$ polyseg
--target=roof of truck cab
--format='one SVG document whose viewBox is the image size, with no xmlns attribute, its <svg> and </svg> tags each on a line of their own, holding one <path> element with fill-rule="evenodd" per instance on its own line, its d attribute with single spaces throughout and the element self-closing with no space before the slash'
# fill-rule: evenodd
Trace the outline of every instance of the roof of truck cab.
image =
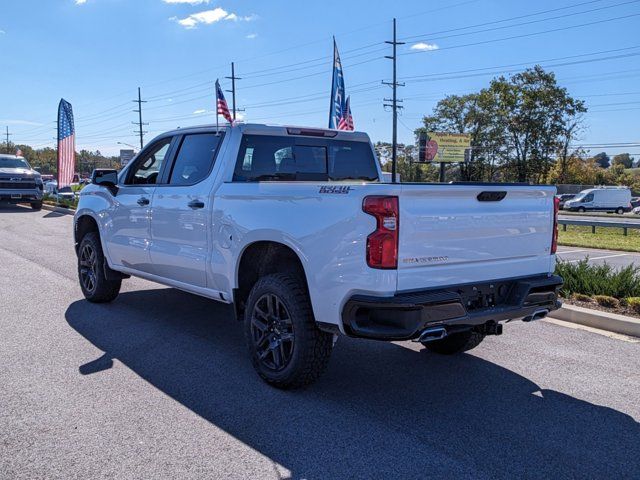
<svg viewBox="0 0 640 480">
<path fill-rule="evenodd" d="M 308 126 L 247 123 L 240 123 L 233 126 L 226 124 L 221 124 L 218 128 L 219 131 L 227 131 L 233 129 L 239 129 L 242 133 L 262 135 L 305 136 L 304 133 L 296 134 L 290 134 L 288 130 L 293 129 L 313 131 L 323 131 L 335 133 L 335 136 L 327 138 L 342 140 L 361 141 L 369 142 L 369 137 L 365 132 L 349 131 L 341 131 Z M 193 133 L 213 132 L 217 131 L 215 124 L 201 125 L 179 128 L 165 132 L 158 137 L 173 135 Z"/>
</svg>

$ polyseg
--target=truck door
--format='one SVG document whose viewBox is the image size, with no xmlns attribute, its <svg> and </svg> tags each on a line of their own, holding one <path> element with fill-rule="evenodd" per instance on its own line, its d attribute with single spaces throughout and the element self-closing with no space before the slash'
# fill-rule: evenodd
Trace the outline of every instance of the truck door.
<svg viewBox="0 0 640 480">
<path fill-rule="evenodd" d="M 150 238 L 150 208 L 158 179 L 162 172 L 165 158 L 169 152 L 172 138 L 168 137 L 160 140 L 147 148 L 142 152 L 128 171 L 126 177 L 119 186 L 111 216 L 111 221 L 105 231 L 105 243 L 110 260 L 114 264 L 148 273 L 152 273 L 149 254 Z"/>
<path fill-rule="evenodd" d="M 212 185 L 209 176 L 214 164 L 217 151 L 223 137 L 214 133 L 183 134 L 177 141 L 178 149 L 171 167 L 166 174 L 166 182 L 158 186 L 153 199 L 151 225 L 151 243 L 150 254 L 155 274 L 168 279 L 199 287 L 206 287 L 208 251 L 213 200 L 210 195 Z"/>
</svg>

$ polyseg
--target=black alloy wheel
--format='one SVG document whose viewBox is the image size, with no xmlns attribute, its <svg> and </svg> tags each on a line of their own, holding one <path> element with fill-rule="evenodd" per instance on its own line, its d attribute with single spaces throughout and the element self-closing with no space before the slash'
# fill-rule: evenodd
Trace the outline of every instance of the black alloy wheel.
<svg viewBox="0 0 640 480">
<path fill-rule="evenodd" d="M 268 369 L 277 372 L 284 370 L 290 364 L 295 345 L 295 340 L 293 323 L 290 315 L 282 300 L 276 294 L 268 293 L 261 296 L 254 305 L 251 318 L 251 334 L 259 362 Z"/>
<path fill-rule="evenodd" d="M 80 276 L 80 280 L 85 290 L 91 294 L 95 293 L 97 282 L 97 253 L 90 243 L 83 243 L 79 256 Z"/>
</svg>

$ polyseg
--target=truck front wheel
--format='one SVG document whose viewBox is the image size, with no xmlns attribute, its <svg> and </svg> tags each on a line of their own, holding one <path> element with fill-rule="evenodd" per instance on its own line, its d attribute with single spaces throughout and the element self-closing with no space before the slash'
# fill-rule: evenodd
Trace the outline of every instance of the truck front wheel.
<svg viewBox="0 0 640 480">
<path fill-rule="evenodd" d="M 328 364 L 333 345 L 333 335 L 319 330 L 316 325 L 307 291 L 300 279 L 292 274 L 272 274 L 259 279 L 253 287 L 247 301 L 244 317 L 245 336 L 254 368 L 263 380 L 278 388 L 299 388 L 312 383 L 323 373 Z"/>
<path fill-rule="evenodd" d="M 78 250 L 78 273 L 80 285 L 83 293 L 86 299 L 91 302 L 98 303 L 103 303 L 110 302 L 118 296 L 121 286 L 121 279 L 113 280 L 107 279 L 104 269 L 105 267 L 104 256 L 101 245 L 100 239 L 97 232 L 88 232 L 81 240 Z"/>
<path fill-rule="evenodd" d="M 473 349 L 481 343 L 485 336 L 484 334 L 471 330 L 469 331 L 454 333 L 440 340 L 436 340 L 428 342 L 424 342 L 423 344 L 429 351 L 440 354 L 447 355 L 451 355 L 461 353 Z"/>
</svg>

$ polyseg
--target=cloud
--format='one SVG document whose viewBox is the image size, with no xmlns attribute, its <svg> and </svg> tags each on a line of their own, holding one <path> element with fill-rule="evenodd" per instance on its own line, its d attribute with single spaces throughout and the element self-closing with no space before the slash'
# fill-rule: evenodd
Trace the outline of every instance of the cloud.
<svg viewBox="0 0 640 480">
<path fill-rule="evenodd" d="M 186 4 L 193 5 L 204 4 L 202 3 L 208 4 L 210 0 L 163 0 L 164 3 L 171 4 Z"/>
<path fill-rule="evenodd" d="M 411 50 L 428 51 L 438 50 L 439 46 L 436 44 L 432 44 L 421 42 L 420 42 L 410 46 Z"/>
<path fill-rule="evenodd" d="M 182 26 L 188 29 L 196 28 L 198 24 L 206 24 L 208 25 L 222 21 L 251 21 L 257 18 L 256 15 L 244 16 L 239 16 L 234 13 L 230 13 L 220 7 L 192 14 L 182 19 L 174 16 L 169 19 L 175 21 Z"/>
<path fill-rule="evenodd" d="M 253 33 L 246 35 L 246 38 L 249 39 L 253 39 L 257 38 L 258 35 L 256 33 Z"/>
<path fill-rule="evenodd" d="M 77 5 L 81 5 L 86 3 L 88 1 L 86 0 L 75 0 L 75 4 Z"/>
<path fill-rule="evenodd" d="M 198 109 L 193 112 L 194 115 L 200 115 L 208 112 L 207 111 L 206 109 Z"/>
<path fill-rule="evenodd" d="M 4 30 L 0 29 L 0 34 L 6 34 L 6 32 Z"/>
</svg>

